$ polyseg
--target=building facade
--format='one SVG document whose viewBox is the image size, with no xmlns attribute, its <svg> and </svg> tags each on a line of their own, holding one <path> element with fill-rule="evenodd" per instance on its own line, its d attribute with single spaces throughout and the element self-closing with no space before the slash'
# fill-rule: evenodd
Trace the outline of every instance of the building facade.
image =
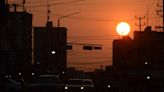
<svg viewBox="0 0 164 92">
<path fill-rule="evenodd" d="M 132 39 L 128 37 L 123 37 L 122 39 L 118 39 L 113 41 L 113 66 L 115 70 L 115 76 L 120 84 L 125 86 L 120 86 L 120 88 L 122 88 L 125 90 L 127 90 L 127 88 L 134 90 L 133 92 L 137 92 L 145 90 L 144 92 L 147 90 L 147 91 L 151 90 L 152 92 L 156 92 L 158 89 L 158 92 L 163 92 L 163 88 L 164 82 L 163 80 L 164 76 L 164 67 L 163 69 L 164 61 L 164 32 L 160 32 L 154 31 L 151 30 L 151 27 L 147 27 L 144 31 L 135 31 L 134 34 L 134 39 Z M 129 92 L 131 92 L 130 89 Z"/>
<path fill-rule="evenodd" d="M 1 25 L 0 36 L 0 50 L 1 56 L 0 60 L 3 65 L 2 66 L 4 67 L 3 70 L 4 73 L 14 74 L 18 74 L 20 72 L 25 75 L 26 75 L 30 68 L 32 60 L 32 14 L 30 14 L 26 12 L 18 12 L 16 11 L 10 12 L 9 9 L 6 9 L 5 12 L 5 20 L 2 22 L 4 23 L 2 27 Z M 7 4 L 6 7 L 8 6 Z"/>
<path fill-rule="evenodd" d="M 67 35 L 66 33 L 67 29 L 63 27 L 54 27 L 52 26 L 52 22 L 47 22 L 47 23 L 46 27 L 34 27 L 34 57 L 35 57 L 34 61 L 36 66 L 37 66 L 38 70 L 38 72 L 43 73 L 49 73 L 58 74 L 63 72 L 66 68 L 66 43 Z"/>
</svg>

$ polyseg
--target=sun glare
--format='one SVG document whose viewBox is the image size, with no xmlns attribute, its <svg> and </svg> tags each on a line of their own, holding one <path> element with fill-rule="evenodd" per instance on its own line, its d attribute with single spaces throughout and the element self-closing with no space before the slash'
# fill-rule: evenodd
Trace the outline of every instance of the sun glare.
<svg viewBox="0 0 164 92">
<path fill-rule="evenodd" d="M 128 23 L 124 22 L 120 22 L 116 27 L 116 30 L 119 35 L 124 36 L 128 35 L 130 31 L 130 25 Z"/>
</svg>

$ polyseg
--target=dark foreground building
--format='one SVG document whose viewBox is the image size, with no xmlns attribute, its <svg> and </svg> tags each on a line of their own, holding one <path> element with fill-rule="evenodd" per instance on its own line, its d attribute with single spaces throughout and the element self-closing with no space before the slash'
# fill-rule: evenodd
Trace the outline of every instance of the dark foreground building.
<svg viewBox="0 0 164 92">
<path fill-rule="evenodd" d="M 116 78 L 118 85 L 118 89 L 119 87 L 122 91 L 120 92 L 149 92 L 163 92 L 164 90 L 164 64 L 164 32 L 160 32 L 154 31 L 151 30 L 151 27 L 147 27 L 144 31 L 135 31 L 134 34 L 134 39 L 132 39 L 128 37 L 123 37 L 122 39 L 118 39 L 113 41 L 113 66 L 115 70 L 115 78 Z"/>
<path fill-rule="evenodd" d="M 58 74 L 63 72 L 66 68 L 66 40 L 67 36 L 66 31 L 67 29 L 63 27 L 53 27 L 52 22 L 47 22 L 47 23 L 46 27 L 34 27 L 34 54 L 35 60 L 34 60 L 36 68 L 37 66 L 37 71 L 43 74 L 45 73 L 49 73 Z"/>
<path fill-rule="evenodd" d="M 4 30 L 5 27 L 3 26 L 7 24 L 6 23 L 7 17 L 6 19 L 7 12 L 7 8 L 5 4 L 5 0 L 1 0 L 0 3 L 0 14 L 1 12 L 0 17 L 0 58 L 3 56 L 2 50 L 1 47 L 2 42 L 1 41 L 1 34 L 2 36 L 1 31 Z M 5 66 L 4 68 L 5 62 L 0 62 L 0 75 L 4 74 L 5 72 L 5 68 L 4 70 Z M 0 60 L 1 60 L 2 59 L 0 59 Z"/>
<path fill-rule="evenodd" d="M 1 18 L 5 18 L 1 20 L 0 37 L 0 55 L 1 69 L 1 73 L 9 74 L 14 75 L 18 75 L 18 73 L 22 73 L 21 74 L 26 76 L 27 73 L 29 73 L 31 68 L 30 68 L 32 60 L 32 14 L 30 14 L 26 12 L 20 12 L 16 11 L 10 12 L 8 7 L 7 6 L 9 5 L 5 5 L 5 10 L 2 10 L 2 15 L 6 15 L 1 17 Z"/>
</svg>

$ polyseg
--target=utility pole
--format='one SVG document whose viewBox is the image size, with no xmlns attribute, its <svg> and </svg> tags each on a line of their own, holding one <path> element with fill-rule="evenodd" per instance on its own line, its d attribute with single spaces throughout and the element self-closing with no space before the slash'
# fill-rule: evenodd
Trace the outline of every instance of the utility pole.
<svg viewBox="0 0 164 92">
<path fill-rule="evenodd" d="M 23 3 L 23 11 L 27 11 L 25 9 L 25 2 L 26 4 L 25 0 L 23 0 L 22 5 Z"/>
<path fill-rule="evenodd" d="M 8 4 L 8 0 L 1 0 L 5 2 L 5 4 Z"/>
<path fill-rule="evenodd" d="M 163 1 L 162 8 L 162 18 L 163 22 L 162 20 L 163 24 L 163 28 L 162 26 L 164 32 L 164 0 L 161 1 Z"/>
<path fill-rule="evenodd" d="M 142 20 L 145 19 L 145 15 L 144 17 L 136 17 L 135 15 L 135 18 L 139 20 L 139 24 L 134 24 L 137 26 L 139 26 L 139 31 L 143 30 L 142 29 L 142 26 L 146 25 L 144 24 L 146 23 L 142 24 Z"/>
</svg>

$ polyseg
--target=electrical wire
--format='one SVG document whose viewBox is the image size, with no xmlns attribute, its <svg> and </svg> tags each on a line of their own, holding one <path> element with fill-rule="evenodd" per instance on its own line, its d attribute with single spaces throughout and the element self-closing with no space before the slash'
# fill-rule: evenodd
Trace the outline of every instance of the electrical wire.
<svg viewBox="0 0 164 92">
<path fill-rule="evenodd" d="M 103 61 L 91 62 L 68 62 L 72 65 L 91 65 L 92 63 L 92 65 L 95 64 L 110 63 L 112 61 L 110 60 L 106 60 L 108 61 Z"/>
<path fill-rule="evenodd" d="M 79 17 L 71 16 L 66 18 L 71 19 L 75 19 L 89 21 L 96 21 L 109 22 L 114 22 L 119 20 L 117 19 L 103 19 L 97 18 L 83 17 Z M 137 19 L 134 18 L 132 19 L 126 19 L 124 20 L 131 21 L 135 21 Z"/>
<path fill-rule="evenodd" d="M 74 19 L 86 21 L 95 21 L 108 22 L 114 22 L 122 19 L 106 19 L 98 18 L 84 17 L 77 17 L 73 16 L 69 16 L 65 18 L 70 19 Z M 136 21 L 138 19 L 134 18 L 128 18 L 130 19 L 125 19 L 123 20 L 132 21 Z M 61 17 L 59 16 L 64 16 L 60 14 L 52 14 L 51 12 L 51 15 L 57 16 Z M 46 16 L 42 16 L 40 17 L 44 17 Z M 38 12 L 39 12 L 39 11 L 38 10 Z"/>
<path fill-rule="evenodd" d="M 77 17 L 69 16 L 71 17 L 67 17 L 67 19 L 73 19 L 87 21 L 95 21 L 108 22 L 114 22 L 119 20 L 117 19 L 110 19 L 112 20 L 108 19 L 103 19 L 97 18 L 83 17 Z M 135 21 L 137 19 L 126 19 L 124 20 L 131 21 Z"/>
<path fill-rule="evenodd" d="M 113 39 L 93 39 L 83 38 L 85 39 L 79 38 L 69 38 L 67 39 L 72 39 L 85 40 L 115 40 Z"/>
<path fill-rule="evenodd" d="M 49 4 L 50 6 L 55 5 L 59 5 L 66 4 L 79 2 L 84 1 L 86 0 L 72 0 L 74 1 L 69 1 L 56 3 L 51 3 Z M 36 5 L 30 6 L 28 7 L 27 5 L 27 8 L 31 8 L 42 7 L 46 7 L 44 6 L 48 7 L 47 6 L 46 4 L 42 4 L 40 5 Z"/>
<path fill-rule="evenodd" d="M 122 20 L 120 19 L 110 19 L 112 20 L 108 19 L 104 19 L 96 18 L 85 17 L 81 17 L 69 16 L 71 17 L 67 17 L 67 19 L 73 19 L 87 21 L 93 21 L 106 22 L 115 22 L 119 20 Z M 136 21 L 138 19 L 132 18 L 130 19 L 125 19 L 123 20 L 132 21 Z M 160 17 L 149 17 L 149 19 L 158 18 Z M 57 16 L 59 16 L 58 14 Z M 61 14 L 60 16 L 62 16 Z M 43 15 L 43 17 L 44 17 L 44 16 Z"/>
<path fill-rule="evenodd" d="M 110 59 L 108 58 L 113 59 L 110 57 L 96 57 L 98 56 L 93 57 L 89 56 L 85 56 L 87 57 L 72 57 L 68 59 L 79 59 L 83 58 L 84 59 Z"/>
<path fill-rule="evenodd" d="M 38 3 L 36 4 L 41 3 L 47 3 L 47 0 L 45 1 L 29 1 L 25 3 L 30 4 L 35 4 Z M 49 2 L 60 1 L 58 0 L 49 0 Z"/>
</svg>

